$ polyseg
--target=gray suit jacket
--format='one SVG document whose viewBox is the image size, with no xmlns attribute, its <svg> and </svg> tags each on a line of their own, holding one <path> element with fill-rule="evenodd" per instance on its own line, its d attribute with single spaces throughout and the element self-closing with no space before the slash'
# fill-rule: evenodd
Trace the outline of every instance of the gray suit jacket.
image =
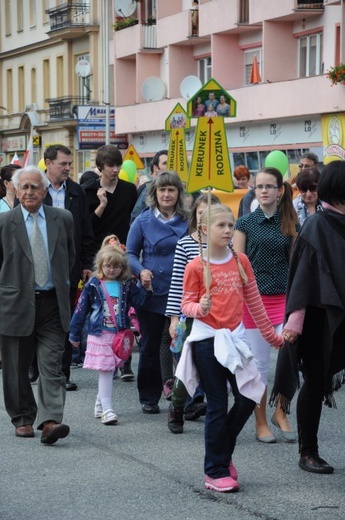
<svg viewBox="0 0 345 520">
<path fill-rule="evenodd" d="M 33 332 L 35 316 L 35 303 L 34 272 L 31 249 L 20 205 L 10 211 L 0 214 L 0 334 L 8 336 L 28 336 Z M 50 207 L 45 205 L 44 209 L 46 217 L 49 254 L 52 276 L 57 296 L 62 327 L 65 332 L 69 331 L 70 315 L 69 299 L 70 287 L 69 276 L 75 260 L 74 229 L 73 217 L 69 211 L 63 209 Z"/>
</svg>

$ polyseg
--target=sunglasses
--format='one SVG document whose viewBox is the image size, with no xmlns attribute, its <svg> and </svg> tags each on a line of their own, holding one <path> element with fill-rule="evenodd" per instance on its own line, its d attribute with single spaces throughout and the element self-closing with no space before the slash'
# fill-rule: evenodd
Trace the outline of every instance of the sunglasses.
<svg viewBox="0 0 345 520">
<path fill-rule="evenodd" d="M 310 193 L 315 193 L 317 190 L 317 184 L 313 184 L 303 185 L 303 184 L 299 187 L 298 188 L 300 193 L 305 193 L 308 191 L 312 192 Z"/>
</svg>

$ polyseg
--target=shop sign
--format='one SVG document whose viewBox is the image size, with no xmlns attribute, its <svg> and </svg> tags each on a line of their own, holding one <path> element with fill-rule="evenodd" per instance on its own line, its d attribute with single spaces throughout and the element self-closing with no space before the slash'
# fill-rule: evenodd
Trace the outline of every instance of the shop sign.
<svg viewBox="0 0 345 520">
<path fill-rule="evenodd" d="M 19 136 L 7 137 L 3 137 L 1 140 L 1 151 L 4 152 L 11 152 L 26 151 L 27 146 L 26 145 L 26 136 L 24 135 L 17 135 Z"/>
</svg>

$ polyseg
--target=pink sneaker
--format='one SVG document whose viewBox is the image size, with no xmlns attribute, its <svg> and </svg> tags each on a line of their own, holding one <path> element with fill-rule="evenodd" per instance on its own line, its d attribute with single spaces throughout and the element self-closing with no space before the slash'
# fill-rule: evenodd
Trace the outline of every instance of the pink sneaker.
<svg viewBox="0 0 345 520">
<path fill-rule="evenodd" d="M 236 481 L 238 480 L 238 474 L 237 470 L 233 464 L 232 460 L 230 460 L 230 461 L 229 467 L 230 477 Z"/>
<path fill-rule="evenodd" d="M 238 491 L 239 487 L 239 486 L 238 482 L 231 477 L 226 477 L 213 479 L 210 477 L 206 475 L 205 484 L 205 489 L 208 489 L 219 492 L 233 492 Z"/>
</svg>

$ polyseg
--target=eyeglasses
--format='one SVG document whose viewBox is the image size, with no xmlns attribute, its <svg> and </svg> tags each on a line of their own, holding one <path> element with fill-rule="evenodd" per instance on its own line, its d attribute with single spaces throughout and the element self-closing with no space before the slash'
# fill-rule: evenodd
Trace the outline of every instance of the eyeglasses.
<svg viewBox="0 0 345 520">
<path fill-rule="evenodd" d="M 122 266 L 116 266 L 108 264 L 104 264 L 101 266 L 105 269 L 110 270 L 122 269 Z"/>
<path fill-rule="evenodd" d="M 261 185 L 256 185 L 253 189 L 261 191 L 264 190 L 268 191 L 279 188 L 278 187 L 278 186 L 270 184 L 263 185 L 259 184 Z"/>
<path fill-rule="evenodd" d="M 317 191 L 317 184 L 313 184 L 311 185 L 303 185 L 299 187 L 298 188 L 300 193 L 307 193 L 309 190 L 312 194 L 313 193 Z"/>
<path fill-rule="evenodd" d="M 299 164 L 299 168 L 301 169 L 305 169 L 312 168 L 313 166 L 306 164 Z"/>
</svg>

